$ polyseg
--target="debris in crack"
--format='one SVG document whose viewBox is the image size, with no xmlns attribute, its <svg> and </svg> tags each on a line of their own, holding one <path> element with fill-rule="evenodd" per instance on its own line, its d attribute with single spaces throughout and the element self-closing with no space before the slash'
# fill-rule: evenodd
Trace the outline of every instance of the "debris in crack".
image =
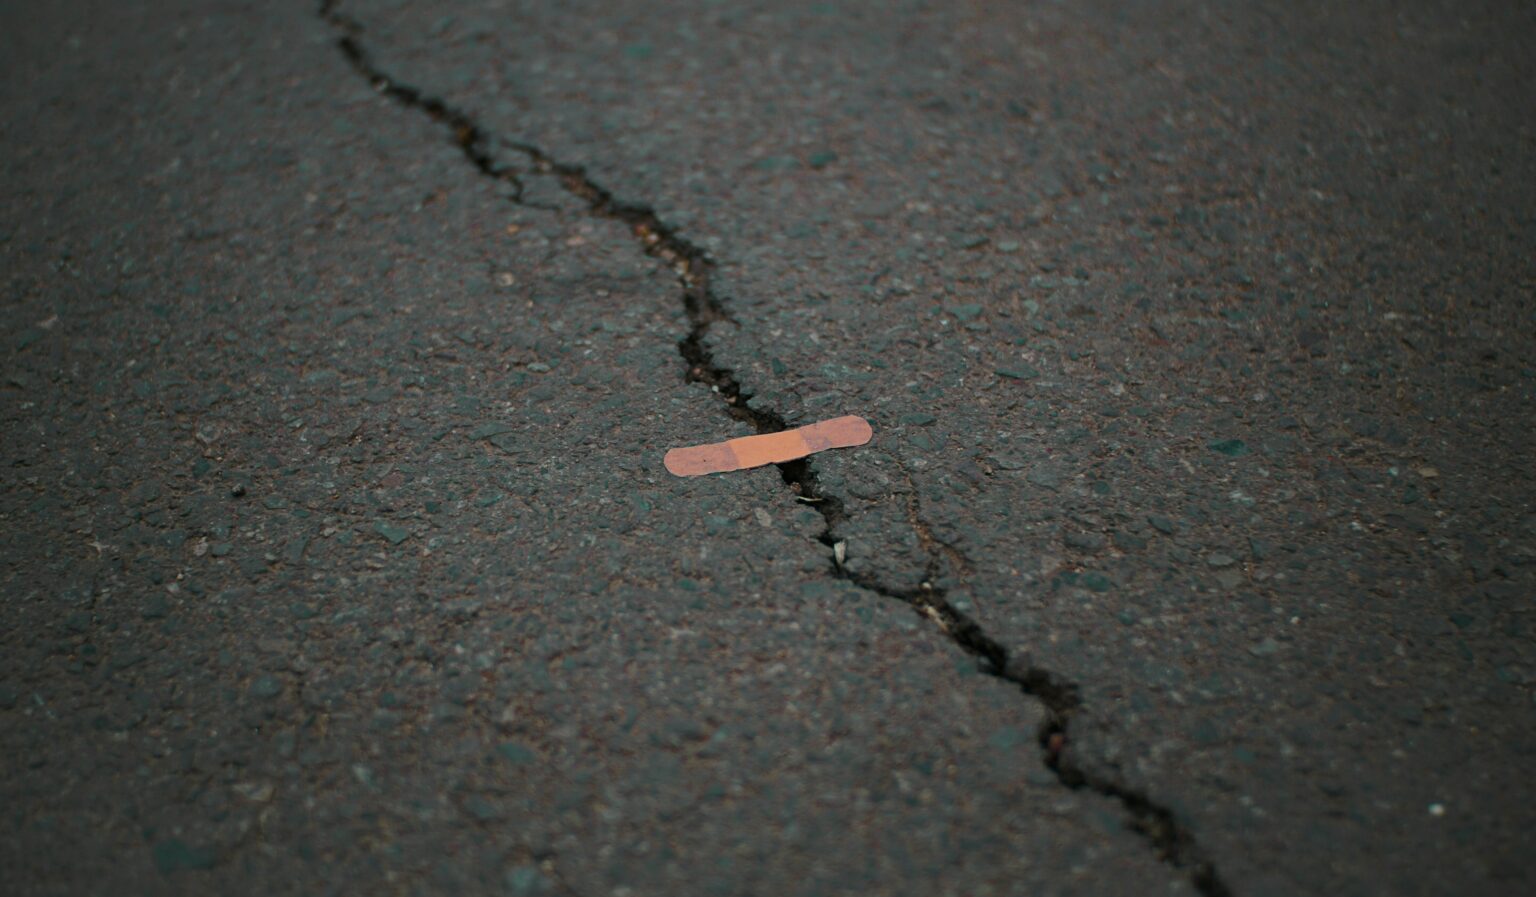
<svg viewBox="0 0 1536 897">
<path fill-rule="evenodd" d="M 830 550 L 832 574 L 864 590 L 905 603 L 943 630 L 958 646 L 978 658 L 984 671 L 1014 684 L 1048 710 L 1048 720 L 1039 735 L 1044 761 L 1062 785 L 1072 789 L 1085 789 L 1119 802 L 1129 817 L 1129 827 L 1149 841 L 1161 861 L 1185 873 L 1196 890 L 1206 897 L 1228 897 L 1231 893 L 1192 835 L 1169 810 L 1138 790 L 1076 764 L 1070 757 L 1069 725 L 1081 706 L 1078 685 L 1049 670 L 1033 665 L 1026 656 L 1012 656 L 976 622 L 946 601 L 944 590 L 933 585 L 937 561 L 931 561 L 926 583 L 916 590 L 894 590 L 870 577 L 851 574 L 843 565 L 846 544 L 834 534 L 845 513 L 841 498 L 822 492 L 817 475 L 806 457 L 777 464 L 781 477 L 795 496 L 817 510 L 824 522 L 818 540 Z M 536 145 L 501 139 L 498 144 L 524 156 L 531 172 L 555 177 L 566 191 L 586 203 L 589 214 L 626 223 L 646 253 L 665 262 L 679 277 L 690 332 L 676 344 L 689 381 L 704 384 L 721 397 L 730 415 L 752 426 L 759 435 L 787 430 L 785 417 L 770 409 L 751 407 L 732 370 L 716 363 L 706 343 L 709 330 L 718 322 L 736 323 L 710 285 L 713 264 L 706 253 L 665 225 L 651 208 L 619 201 L 578 166 L 556 160 Z M 405 106 L 419 110 L 448 129 L 456 146 L 481 175 L 512 186 L 512 201 L 524 205 L 522 180 L 514 169 L 497 164 L 490 148 L 491 137 L 467 112 L 413 86 L 400 83 L 378 68 L 360 42 L 361 24 L 337 10 L 337 0 L 321 0 L 319 17 L 338 33 L 337 45 L 353 69 L 383 94 Z M 958 559 L 958 551 L 926 534 L 924 544 L 939 544 Z"/>
</svg>

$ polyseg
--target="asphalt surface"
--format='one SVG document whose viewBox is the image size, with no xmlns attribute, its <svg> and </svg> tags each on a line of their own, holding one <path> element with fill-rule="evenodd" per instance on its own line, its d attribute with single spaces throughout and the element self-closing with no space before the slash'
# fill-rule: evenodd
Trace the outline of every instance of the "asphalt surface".
<svg viewBox="0 0 1536 897">
<path fill-rule="evenodd" d="M 0 679 L 0 889 L 8 893 L 1013 894 L 1523 894 L 1535 889 L 1536 467 L 1530 460 L 1536 395 L 1536 12 L 1516 4 L 870 3 L 342 3 L 0 6 L 0 290 L 4 341 Z M 662 469 L 664 450 L 846 414 L 872 420 L 873 443 L 776 468 L 682 481 Z"/>
</svg>

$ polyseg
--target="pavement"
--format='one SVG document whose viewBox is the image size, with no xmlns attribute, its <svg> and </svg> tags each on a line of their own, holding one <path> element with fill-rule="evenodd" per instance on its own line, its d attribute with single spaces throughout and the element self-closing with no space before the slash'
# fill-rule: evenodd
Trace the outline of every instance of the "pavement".
<svg viewBox="0 0 1536 897">
<path fill-rule="evenodd" d="M 186 2 L 0 6 L 0 339 L 4 340 L 0 571 L 0 891 L 21 894 L 464 893 L 608 895 L 1525 894 L 1536 888 L 1536 604 L 1536 56 L 1536 11 L 1509 3 L 962 3 L 502 2 Z M 870 419 L 873 442 L 776 467 L 682 480 L 662 468 L 664 451 L 846 415 Z"/>
</svg>

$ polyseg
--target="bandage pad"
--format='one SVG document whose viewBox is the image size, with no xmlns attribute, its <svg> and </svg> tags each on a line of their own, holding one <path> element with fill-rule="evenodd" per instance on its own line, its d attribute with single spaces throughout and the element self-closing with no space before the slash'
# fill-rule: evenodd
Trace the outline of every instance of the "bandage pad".
<svg viewBox="0 0 1536 897">
<path fill-rule="evenodd" d="M 668 471 L 677 476 L 686 477 L 735 471 L 796 460 L 827 449 L 852 447 L 865 444 L 872 438 L 872 428 L 866 420 L 857 416 L 845 416 L 781 432 L 744 437 L 711 444 L 671 449 L 665 455 L 664 464 Z"/>
</svg>

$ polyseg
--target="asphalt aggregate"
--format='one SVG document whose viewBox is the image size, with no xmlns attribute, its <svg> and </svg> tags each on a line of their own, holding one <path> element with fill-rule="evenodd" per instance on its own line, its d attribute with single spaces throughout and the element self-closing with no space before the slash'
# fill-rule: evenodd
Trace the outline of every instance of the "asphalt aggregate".
<svg viewBox="0 0 1536 897">
<path fill-rule="evenodd" d="M 0 521 L 0 892 L 21 894 L 1116 895 L 1521 895 L 1536 883 L 1536 90 L 1536 6 L 1497 2 L 1114 3 L 413 0 L 98 2 L 0 6 L 0 341 Z M 661 465 L 666 451 L 849 414 L 871 421 L 872 442 L 773 467 L 680 479 Z"/>
</svg>

